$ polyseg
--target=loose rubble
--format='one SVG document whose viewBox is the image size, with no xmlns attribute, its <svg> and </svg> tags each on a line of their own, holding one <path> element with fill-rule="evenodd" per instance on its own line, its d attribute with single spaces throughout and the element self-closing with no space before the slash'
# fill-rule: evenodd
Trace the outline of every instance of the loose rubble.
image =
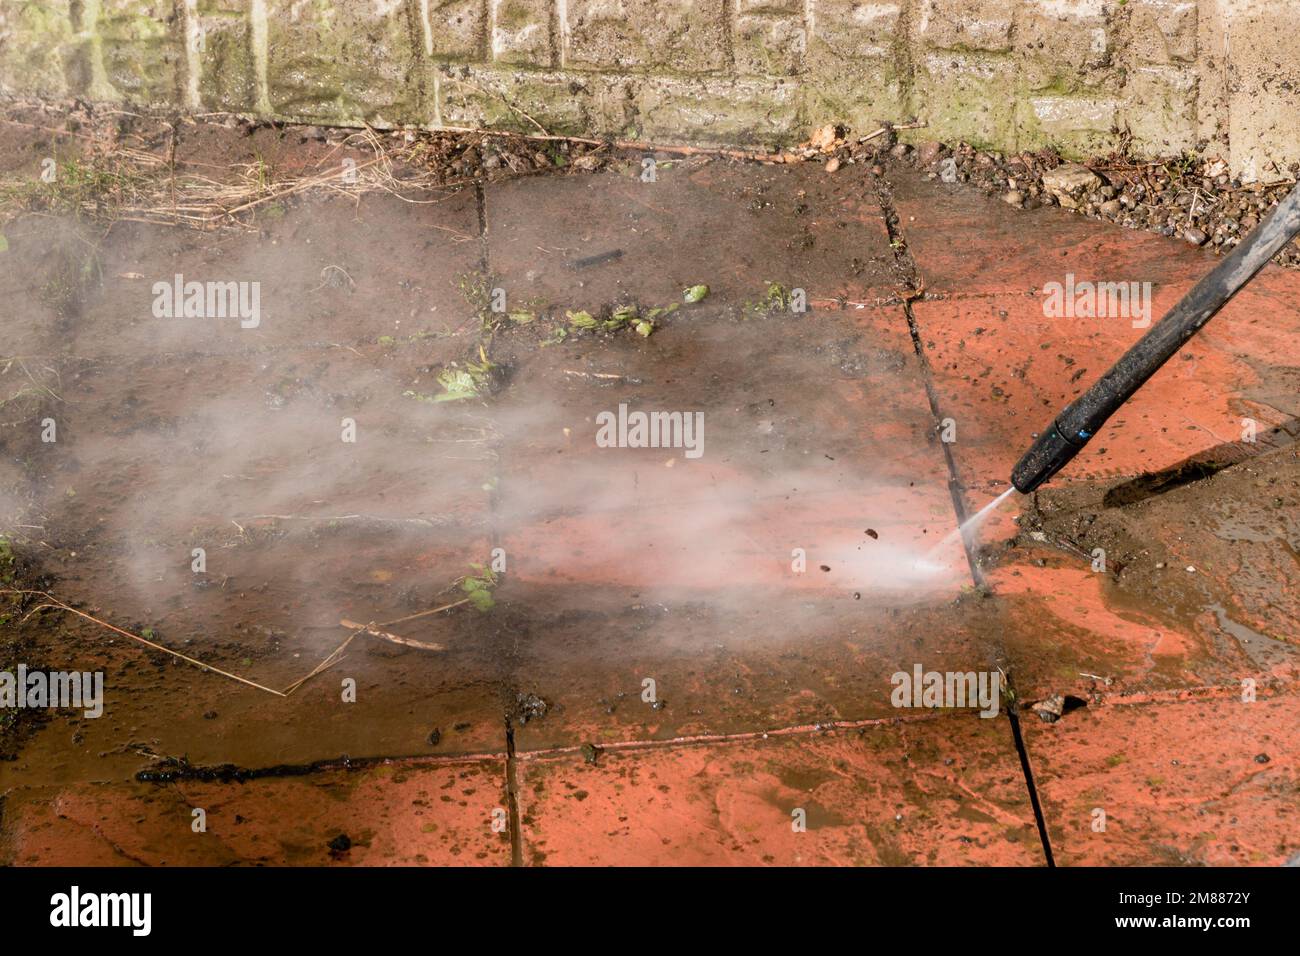
<svg viewBox="0 0 1300 956">
<path fill-rule="evenodd" d="M 856 138 L 843 126 L 829 125 L 818 129 L 806 143 L 780 154 L 781 162 L 818 161 L 831 173 L 855 162 L 872 166 L 886 159 L 908 163 L 941 183 L 968 184 L 1017 208 L 1030 209 L 1054 205 L 1129 228 L 1142 229 L 1221 252 L 1232 249 L 1294 187 L 1300 163 L 1266 181 L 1245 183 L 1230 174 L 1226 161 L 1214 155 L 1198 156 L 1190 154 L 1161 161 L 1141 161 L 1116 154 L 1082 163 L 1066 161 L 1052 149 L 1006 155 L 961 143 L 953 147 L 933 140 L 914 146 L 897 140 L 897 127 L 886 125 L 872 134 Z M 1292 243 L 1274 259 L 1280 265 L 1300 268 L 1300 244 Z"/>
</svg>

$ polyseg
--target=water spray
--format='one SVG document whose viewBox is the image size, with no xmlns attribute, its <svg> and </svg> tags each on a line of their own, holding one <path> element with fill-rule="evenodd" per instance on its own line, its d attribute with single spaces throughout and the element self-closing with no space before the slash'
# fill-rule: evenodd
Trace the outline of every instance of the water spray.
<svg viewBox="0 0 1300 956">
<path fill-rule="evenodd" d="M 1300 233 L 1300 184 L 1232 251 L 1082 395 L 1063 410 L 1036 439 L 1011 472 L 1012 485 L 1023 494 L 1034 491 L 1074 458 L 1115 412 L 1285 246 Z"/>
</svg>

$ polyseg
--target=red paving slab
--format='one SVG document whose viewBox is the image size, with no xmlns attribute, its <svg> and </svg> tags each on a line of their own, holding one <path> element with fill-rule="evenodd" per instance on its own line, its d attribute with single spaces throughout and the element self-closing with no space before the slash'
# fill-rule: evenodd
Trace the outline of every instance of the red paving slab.
<svg viewBox="0 0 1300 956">
<path fill-rule="evenodd" d="M 1041 567 L 1031 558 L 998 567 L 986 576 L 1000 603 L 1005 601 L 1004 650 L 1016 676 L 1017 691 L 1027 700 L 1036 701 L 1055 695 L 1074 695 L 1084 699 L 1130 693 L 1232 685 L 1248 674 L 1265 681 L 1270 673 L 1254 664 L 1236 643 L 1206 626 L 1210 622 L 1179 620 L 1125 594 L 1110 578 L 1077 561 L 1044 550 Z"/>
<path fill-rule="evenodd" d="M 461 279 L 478 264 L 477 211 L 471 193 L 416 207 L 388 197 L 366 197 L 360 204 L 313 200 L 265 221 L 262 233 L 202 234 L 119 223 L 99 245 L 64 242 L 82 258 L 63 257 L 54 238 L 53 266 L 21 276 L 25 293 L 39 301 L 93 249 L 96 280 L 70 290 L 68 300 L 22 314 L 45 335 L 28 366 L 48 390 L 22 405 L 27 427 L 6 429 L 3 509 L 20 547 L 38 550 L 56 596 L 163 645 L 272 688 L 284 688 L 324 659 L 348 634 L 339 620 L 387 621 L 446 603 L 454 581 L 489 556 L 490 455 L 485 452 L 481 403 L 432 403 L 439 371 L 473 353 L 479 322 Z M 462 610 L 392 628 L 403 636 L 447 645 L 443 656 L 362 636 L 339 665 L 286 700 L 193 668 L 72 617 L 37 643 L 50 664 L 106 671 L 106 714 L 89 722 L 59 714 L 3 779 L 28 783 L 115 779 L 149 764 L 140 751 L 187 756 L 197 764 L 287 765 L 338 757 L 477 751 L 503 747 L 505 710 L 499 656 L 483 642 L 476 613 Z M 263 281 L 263 324 L 242 330 L 237 320 L 155 318 L 150 310 L 152 282 L 179 273 L 198 280 Z M 39 441 L 39 417 L 55 417 L 59 442 Z M 356 421 L 356 443 L 341 441 L 344 418 Z M 342 701 L 344 679 L 357 681 L 356 703 Z M 195 546 L 207 552 L 202 573 L 190 566 Z"/>
<path fill-rule="evenodd" d="M 944 574 L 909 574 L 908 568 L 955 529 L 947 476 L 904 311 L 898 306 L 858 306 L 891 292 L 893 259 L 872 184 L 864 178 L 831 181 L 821 172 L 690 163 L 651 184 L 610 175 L 488 188 L 490 267 L 507 289 L 526 288 L 544 330 L 553 320 L 555 302 L 598 310 L 616 301 L 665 305 L 691 280 L 709 283 L 709 298 L 666 316 L 652 336 L 583 334 L 537 349 L 518 328 L 499 332 L 492 353 L 511 366 L 510 385 L 493 403 L 502 467 L 494 514 L 511 573 L 500 593 L 515 614 L 515 687 L 548 702 L 546 717 L 515 724 L 521 749 L 854 719 L 888 713 L 889 675 L 914 663 L 919 647 L 933 660 L 981 667 L 993 653 L 983 633 L 934 622 L 970 578 L 955 538 L 932 557 Z M 697 459 L 677 449 L 601 448 L 595 441 L 598 417 L 620 407 L 703 414 L 705 442 Z M 772 280 L 808 288 L 812 312 L 755 314 L 752 303 Z M 574 272 L 574 259 L 623 248 L 624 258 Z M 647 677 L 658 686 L 658 708 L 640 698 Z M 806 552 L 806 572 L 791 568 L 796 547 Z"/>
<path fill-rule="evenodd" d="M 1150 549 L 1205 566 L 1206 601 L 1140 596 L 1078 560 L 1025 542 L 1006 553 L 1014 501 L 983 531 L 992 596 L 977 595 L 955 539 L 936 561 L 952 570 L 938 587 L 898 574 L 955 528 L 946 467 L 925 387 L 958 428 L 950 452 L 969 511 L 998 493 L 1029 438 L 1143 332 L 1128 319 L 1049 318 L 1043 308 L 1045 283 L 1077 279 L 1152 281 L 1154 319 L 1214 262 L 1205 252 L 1049 209 L 1028 213 L 898 171 L 891 189 L 901 231 L 930 297 L 911 305 L 926 364 L 915 355 L 875 183 L 862 172 L 689 160 L 640 182 L 636 169 L 486 186 L 488 283 L 479 282 L 478 208 L 468 193 L 425 207 L 369 196 L 358 206 L 310 202 L 267 214 L 260 235 L 213 242 L 189 234 L 158 249 L 159 230 L 117 227 L 97 252 L 103 286 L 50 296 L 81 262 L 75 237 L 43 260 L 22 233 L 10 250 L 32 264 L 31 277 L 4 291 L 38 317 L 13 339 L 59 374 L 82 438 L 78 471 L 40 465 L 53 571 L 73 595 L 278 687 L 299 676 L 343 638 L 336 616 L 378 620 L 426 608 L 468 561 L 502 545 L 510 565 L 493 610 L 422 621 L 409 635 L 448 644 L 436 655 L 364 637 L 342 662 L 285 702 L 140 652 L 83 623 L 49 634 L 43 649 L 108 671 L 111 707 L 102 721 L 57 716 L 0 779 L 10 787 L 1 850 L 15 862 L 509 863 L 509 838 L 489 825 L 503 805 L 503 761 L 335 771 L 233 784 L 125 785 L 153 752 L 251 767 L 351 756 L 499 752 L 509 713 L 518 749 L 525 863 L 1043 863 L 1006 722 L 963 717 L 686 745 L 667 740 L 892 717 L 890 674 L 900 669 L 1011 670 L 1022 702 L 1065 692 L 1090 702 L 1050 727 L 1024 716 L 1063 862 L 1281 862 L 1293 855 L 1294 755 L 1266 735 L 1294 720 L 1293 695 L 1258 704 L 1245 724 L 1224 695 L 1248 675 L 1270 694 L 1291 694 L 1296 662 L 1273 646 L 1296 618 L 1283 522 L 1266 508 L 1222 510 L 1169 493 Z M 1279 501 L 1278 478 L 1238 437 L 1243 416 L 1281 445 L 1296 417 L 1297 374 L 1284 360 L 1299 329 L 1294 274 L 1269 269 L 1124 410 L 1057 486 L 1123 488 L 1134 475 L 1199 462 L 1249 461 L 1262 500 Z M 207 480 L 197 523 L 156 506 L 110 528 L 78 485 L 99 469 L 121 471 L 115 498 L 167 503 L 178 467 L 147 440 L 210 412 L 227 379 L 246 388 L 226 409 L 285 466 Z M 262 327 L 160 325 L 148 315 L 150 275 L 195 271 L 199 278 L 272 276 Z M 481 289 L 496 283 L 540 319 L 492 335 L 504 388 L 484 404 L 432 404 L 438 370 L 476 351 Z M 706 454 L 595 447 L 595 415 L 620 405 L 705 412 Z M 662 319 L 653 336 L 582 334 L 540 345 L 566 308 L 667 305 L 699 281 L 711 296 Z M 304 407 L 337 416 L 355 405 L 377 446 L 321 461 L 329 493 L 317 490 L 296 429 L 276 428 Z M 218 534 L 223 586 L 177 596 L 168 549 L 217 530 L 236 503 L 251 496 L 277 504 Z M 1183 743 L 1241 776 L 1225 795 L 1207 757 L 1174 788 L 1154 765 Z M 761 315 L 754 307 L 773 281 L 808 291 L 812 313 Z M 1094 792 L 1119 803 L 1106 851 L 1085 843 Z M 210 842 L 193 842 L 172 816 L 201 800 L 210 806 Z M 130 386 L 161 355 L 175 380 L 140 394 Z M 1181 823 L 1173 807 L 1207 809 L 1214 829 Z M 1271 764 L 1249 776 L 1254 740 L 1268 743 Z M 807 803 L 809 832 L 790 831 L 794 800 Z M 321 846 L 346 831 L 357 846 L 334 857 Z M 580 744 L 622 744 L 585 763 Z M 4 473 L 9 489 L 33 479 L 27 466 Z M 807 550 L 808 572 L 791 572 L 791 547 Z M 339 700 L 346 677 L 358 680 L 358 703 Z M 1169 704 L 1209 687 L 1220 698 Z M 395 527 L 414 507 L 423 526 Z"/>
<path fill-rule="evenodd" d="M 449 193 L 436 203 L 414 205 L 386 195 L 368 195 L 354 203 L 334 200 L 305 202 L 292 212 L 262 212 L 257 233 L 236 233 L 215 241 L 206 232 L 118 222 L 93 249 L 93 259 L 72 258 L 59 281 L 78 284 L 83 259 L 103 281 L 89 284 L 77 305 L 70 351 L 82 359 L 109 360 L 174 357 L 197 352 L 208 355 L 315 346 L 350 347 L 388 337 L 398 341 L 452 335 L 476 315 L 463 290 L 479 263 L 477 209 L 472 192 Z M 255 318 L 197 318 L 155 314 L 155 283 L 174 283 L 178 273 L 185 282 L 258 282 L 259 315 Z"/>
<path fill-rule="evenodd" d="M 1096 222 L 1052 206 L 1026 212 L 969 191 L 926 181 L 916 172 L 900 168 L 889 171 L 901 230 L 929 295 L 941 297 L 912 304 L 942 413 L 957 420 L 959 439 L 953 449 L 962 481 L 968 486 L 1001 483 L 1034 434 L 1093 382 L 1219 260 L 1214 255 L 1179 241 Z M 1296 371 L 1284 358 L 1300 329 L 1300 308 L 1294 304 L 1300 281 L 1295 272 L 1270 266 L 1120 410 L 1058 480 L 1084 480 L 1163 469 L 1214 447 L 1240 441 L 1243 417 L 1253 419 L 1261 432 L 1297 417 Z M 1121 306 L 1098 318 L 1078 308 L 1058 309 L 1051 284 L 1065 288 L 1070 282 L 1150 283 L 1149 309 Z"/>
<path fill-rule="evenodd" d="M 929 671 L 986 671 L 998 664 L 1000 645 L 997 619 L 946 603 L 908 608 L 869 605 L 851 598 L 726 604 L 719 600 L 646 605 L 624 592 L 529 588 L 520 599 L 518 616 L 503 617 L 502 626 L 517 637 L 511 672 L 515 686 L 548 702 L 544 718 L 516 724 L 515 741 L 522 750 L 630 740 L 662 740 L 684 735 L 729 733 L 895 716 L 892 676 L 921 664 Z M 517 587 L 502 587 L 503 603 L 519 594 Z"/>
<path fill-rule="evenodd" d="M 1295 662 L 1276 646 L 1300 621 L 1290 583 L 1294 568 L 1284 503 L 1291 481 L 1263 458 L 1295 440 L 1296 378 L 1285 345 L 1300 333 L 1296 274 L 1270 267 L 1128 402 L 1044 494 L 1074 493 L 1081 528 L 1100 516 L 1099 528 L 1119 523 L 1132 543 L 1121 548 L 1094 532 L 1073 542 L 1068 557 L 1053 550 L 1054 540 L 998 558 L 984 576 L 1007 605 L 1006 650 L 1025 696 L 1097 693 L 1096 674 L 1106 678 L 1105 694 L 1121 687 L 1152 689 L 1228 685 L 1244 674 L 1291 679 Z M 902 175 L 895 196 L 910 251 L 935 298 L 911 304 L 941 416 L 955 421 L 956 440 L 949 446 L 968 511 L 977 510 L 1002 490 L 1027 442 L 1144 333 L 1141 315 L 1094 318 L 1053 315 L 1043 286 L 1073 274 L 1078 280 L 1153 281 L 1152 321 L 1159 319 L 1216 260 L 1181 243 L 1100 225 L 1058 210 L 1021 211 Z M 1176 504 L 1134 504 L 1177 487 L 1181 468 L 1191 476 L 1235 464 L 1225 475 L 1257 475 L 1258 494 L 1220 496 L 1200 490 Z M 1191 565 L 1204 582 L 1203 592 L 1135 592 L 1089 569 L 1094 543 L 1110 547 L 1111 575 L 1164 580 Z M 1030 510 L 1035 502 L 1014 496 L 977 535 L 988 546 L 1017 536 L 1013 515 Z M 961 256 L 941 237 L 962 234 Z M 1022 241 L 1027 228 L 1036 238 L 1031 246 Z M 1249 425 L 1258 441 L 1243 440 Z"/>
<path fill-rule="evenodd" d="M 855 169 L 836 179 L 804 166 L 745 166 L 694 158 L 659 170 L 653 183 L 640 180 L 639 168 L 588 176 L 560 177 L 489 185 L 486 192 L 490 264 L 512 301 L 595 311 L 613 302 L 638 301 L 646 308 L 678 302 L 682 288 L 703 283 L 734 307 L 761 300 L 771 282 L 806 290 L 809 299 L 890 297 L 895 294 L 892 253 L 873 181 Z M 580 266 L 584 259 L 621 252 L 621 257 L 596 265 Z"/>
<path fill-rule="evenodd" d="M 235 783 L 185 781 L 169 784 L 84 784 L 63 788 L 21 788 L 6 794 L 4 831 L 0 839 L 0 858 L 8 865 L 73 866 L 385 865 L 506 866 L 511 861 L 504 760 L 433 764 L 389 763 L 363 770 L 330 770 L 303 777 L 270 777 Z M 195 832 L 195 808 L 205 811 L 206 832 Z M 339 836 L 346 836 L 349 848 L 340 849 Z"/>
<path fill-rule="evenodd" d="M 504 436 L 498 514 L 513 573 L 527 582 L 614 584 L 707 592 L 721 587 L 893 592 L 907 600 L 929 589 L 951 593 L 969 579 L 930 579 L 897 573 L 901 555 L 928 551 L 954 528 L 947 476 L 900 308 L 868 316 L 855 311 L 731 323 L 716 317 L 672 324 L 645 341 L 575 342 L 525 357 L 492 411 Z M 695 450 L 606 448 L 597 445 L 601 415 L 617 415 L 620 405 L 635 410 L 674 410 L 702 418 L 702 442 Z M 791 570 L 793 548 L 805 549 L 810 572 L 801 575 Z M 938 557 L 959 564 L 955 542 Z M 612 382 L 590 378 L 591 373 L 623 377 Z"/>
<path fill-rule="evenodd" d="M 1189 286 L 1213 267 L 1217 257 L 1184 242 L 1100 222 L 1054 206 L 1022 211 L 972 189 L 930 181 L 916 170 L 892 165 L 887 173 L 899 228 L 928 294 L 962 296 L 998 294 L 1025 294 L 1041 290 L 1050 282 L 1065 282 L 1068 273 L 1080 281 L 1127 281 L 1152 282 L 1158 295 L 1169 291 L 1169 287 Z"/>
<path fill-rule="evenodd" d="M 1025 736 L 1058 864 L 1104 866 L 1198 865 L 1207 866 L 1295 864 L 1300 849 L 1300 753 L 1294 731 L 1300 720 L 1300 699 L 1294 693 L 1243 703 L 1239 693 L 1206 700 L 1079 709 L 1050 725 L 1026 719 Z"/>
<path fill-rule="evenodd" d="M 580 755 L 524 757 L 519 766 L 520 809 L 525 864 L 646 866 L 679 865 L 1041 865 L 1044 859 L 1006 721 L 950 716 L 934 720 L 876 725 L 853 731 L 697 745 L 601 752 L 593 765 Z"/>
<path fill-rule="evenodd" d="M 955 420 L 957 437 L 951 448 L 962 480 L 968 487 L 1006 488 L 1012 467 L 1036 434 L 1085 390 L 1144 333 L 1125 319 L 1075 320 L 1045 317 L 1042 296 L 997 297 L 918 302 L 913 307 L 943 416 Z M 1085 450 L 1053 480 L 1069 482 L 1113 478 L 1161 470 L 1241 439 L 1243 418 L 1253 418 L 1260 433 L 1293 418 L 1300 408 L 1293 394 L 1282 394 L 1294 375 L 1279 352 L 1268 361 L 1254 345 L 1249 353 L 1234 344 L 1251 338 L 1259 317 L 1234 310 L 1221 314 L 1118 411 Z M 1300 335 L 1300 310 L 1273 314 Z"/>
<path fill-rule="evenodd" d="M 888 714 L 889 675 L 916 662 L 919 645 L 932 660 L 982 667 L 992 654 L 985 634 L 949 624 L 945 606 L 972 582 L 954 532 L 955 520 L 943 457 L 935 436 L 920 370 L 901 308 L 822 308 L 803 316 L 729 317 L 735 302 L 722 293 L 676 315 L 651 335 L 575 336 L 558 345 L 528 351 L 504 333 L 493 346 L 513 366 L 509 387 L 492 404 L 502 468 L 493 511 L 510 570 L 500 598 L 517 604 L 515 679 L 519 692 L 539 695 L 551 708 L 545 718 L 516 728 L 520 747 L 649 738 Z M 598 417 L 620 407 L 702 414 L 705 440 L 697 459 L 682 450 L 598 447 Z M 641 680 L 653 677 L 667 703 L 653 711 L 640 700 Z M 918 572 L 912 567 L 927 554 L 938 571 Z M 794 570 L 795 548 L 804 551 L 805 570 Z"/>
</svg>

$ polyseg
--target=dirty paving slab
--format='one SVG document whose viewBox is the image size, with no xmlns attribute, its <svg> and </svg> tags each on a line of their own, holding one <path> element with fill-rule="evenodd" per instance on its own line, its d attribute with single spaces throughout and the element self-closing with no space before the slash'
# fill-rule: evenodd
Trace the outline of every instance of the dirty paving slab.
<svg viewBox="0 0 1300 956">
<path fill-rule="evenodd" d="M 1015 752 L 1008 745 L 1006 721 L 950 714 L 934 719 L 891 721 L 853 729 L 680 746 L 579 752 L 522 758 L 519 769 L 521 830 L 525 865 L 948 865 L 1042 865 L 1045 861 Z"/>
<path fill-rule="evenodd" d="M 400 631 L 447 647 L 435 653 L 361 635 L 338 664 L 284 700 L 175 661 L 76 617 L 46 610 L 31 628 L 42 661 L 105 670 L 108 686 L 131 689 L 101 720 L 58 714 L 0 774 L 9 795 L 0 852 L 14 862 L 411 863 L 1044 863 L 1008 721 L 965 714 L 895 721 L 890 675 L 913 668 L 1013 673 L 1033 762 L 1043 761 L 1050 826 L 1068 861 L 1096 858 L 1078 842 L 1070 774 L 1093 758 L 1074 737 L 1101 721 L 1132 737 L 1116 700 L 1150 699 L 1180 728 L 1198 706 L 1166 699 L 1257 675 L 1278 715 L 1294 704 L 1294 665 L 1285 631 L 1295 612 L 1285 543 L 1295 470 L 1287 455 L 1295 371 L 1281 362 L 1294 312 L 1262 329 L 1260 310 L 1287 309 L 1289 281 L 1270 271 L 1108 445 L 1012 522 L 1010 505 L 974 541 L 974 573 L 957 536 L 953 493 L 970 512 L 998 493 L 1017 451 L 1089 376 L 1140 333 L 1124 322 L 1063 332 L 1043 315 L 1040 271 L 1151 270 L 1159 312 L 1202 265 L 1156 237 L 1108 232 L 1050 209 L 1028 214 L 888 172 L 885 184 L 850 166 L 833 178 L 814 166 L 743 166 L 695 158 L 662 165 L 651 183 L 632 162 L 605 172 L 491 183 L 418 205 L 383 196 L 295 200 L 260 215 L 256 232 L 210 236 L 122 223 L 101 240 L 64 224 L 15 227 L 0 290 L 23 310 L 11 340 L 29 362 L 4 368 L 0 505 L 43 585 L 91 613 L 279 689 L 304 674 L 348 636 L 339 620 L 386 621 L 458 600 L 471 562 L 506 561 L 490 614 L 463 606 Z M 265 291 L 258 325 L 153 316 L 153 279 L 174 275 L 259 278 Z M 602 448 L 601 423 L 649 410 L 704 416 L 698 447 Z M 1293 851 L 1275 838 L 1292 812 L 1271 776 L 1265 806 L 1234 862 L 1272 861 Z M 1204 592 L 1131 585 L 1138 571 L 1204 562 Z M 486 363 L 480 394 L 447 403 L 441 372 Z M 1056 693 L 1078 701 L 1058 723 L 1039 725 L 1028 705 Z M 1233 438 L 1241 416 L 1258 417 L 1273 458 Z M 189 807 L 209 807 L 215 840 L 189 844 Z M 1119 556 L 1107 576 L 1091 572 L 1084 558 L 1097 540 Z M 52 449 L 31 428 L 51 414 L 65 431 Z M 1191 459 L 1206 486 L 1158 478 Z M 937 427 L 946 414 L 958 419 L 958 442 L 945 445 Z M 1153 859 L 1134 842 L 1099 859 Z M 1026 215 L 1048 235 L 1026 249 Z M 304 807 L 296 822 L 270 818 L 278 806 Z M 357 703 L 340 700 L 342 679 L 357 680 Z M 345 418 L 357 425 L 357 443 L 338 441 Z M 803 800 L 809 832 L 789 829 Z M 192 571 L 193 548 L 206 549 L 206 571 Z M 919 275 L 927 297 L 902 303 Z"/>
</svg>

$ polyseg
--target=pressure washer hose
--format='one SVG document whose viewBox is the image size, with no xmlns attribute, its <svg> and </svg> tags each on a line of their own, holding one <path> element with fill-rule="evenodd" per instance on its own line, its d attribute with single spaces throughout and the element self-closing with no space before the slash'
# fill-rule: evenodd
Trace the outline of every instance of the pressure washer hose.
<svg viewBox="0 0 1300 956">
<path fill-rule="evenodd" d="M 1081 396 L 1069 405 L 1037 438 L 1012 471 L 1011 481 L 1016 489 L 1026 494 L 1038 488 L 1078 454 L 1109 418 L 1122 405 L 1288 243 L 1300 233 L 1300 184 L 1231 252 Z"/>
</svg>

